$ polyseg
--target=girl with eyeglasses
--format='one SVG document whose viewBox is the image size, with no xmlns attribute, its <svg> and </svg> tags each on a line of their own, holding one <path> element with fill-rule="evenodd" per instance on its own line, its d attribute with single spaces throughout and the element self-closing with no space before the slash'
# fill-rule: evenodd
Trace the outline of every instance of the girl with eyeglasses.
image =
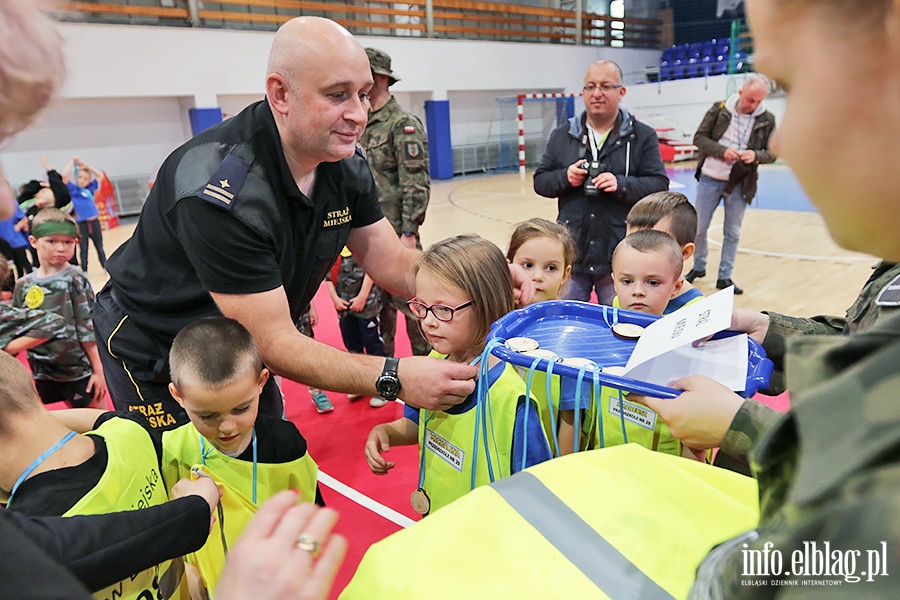
<svg viewBox="0 0 900 600">
<path fill-rule="evenodd" d="M 364 452 L 372 473 L 386 475 L 396 464 L 383 456 L 392 446 L 419 444 L 420 467 L 418 487 L 411 496 L 413 508 L 423 515 L 446 505 L 478 486 L 487 484 L 550 458 L 551 453 L 534 400 L 526 397 L 525 384 L 511 365 L 489 355 L 486 380 L 482 375 L 474 393 L 462 403 L 445 411 L 427 411 L 405 406 L 403 418 L 372 428 Z M 419 319 L 424 336 L 434 349 L 431 356 L 464 363 L 476 362 L 482 353 L 491 324 L 514 308 L 512 281 L 507 263 L 500 249 L 490 242 L 476 235 L 463 235 L 437 242 L 422 254 L 415 266 L 416 297 L 408 302 L 413 315 Z"/>
</svg>

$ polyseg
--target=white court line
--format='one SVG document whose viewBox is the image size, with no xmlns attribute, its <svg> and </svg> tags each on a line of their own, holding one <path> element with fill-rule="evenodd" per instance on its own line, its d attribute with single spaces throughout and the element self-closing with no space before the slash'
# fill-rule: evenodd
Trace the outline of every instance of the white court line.
<svg viewBox="0 0 900 600">
<path fill-rule="evenodd" d="M 327 487 L 399 526 L 405 528 L 415 524 L 415 521 L 361 493 L 320 470 L 317 476 L 318 481 Z"/>
</svg>

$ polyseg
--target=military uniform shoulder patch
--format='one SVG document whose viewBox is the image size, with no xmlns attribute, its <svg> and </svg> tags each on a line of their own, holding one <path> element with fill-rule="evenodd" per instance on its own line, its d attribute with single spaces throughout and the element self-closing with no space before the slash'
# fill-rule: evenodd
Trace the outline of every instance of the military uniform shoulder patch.
<svg viewBox="0 0 900 600">
<path fill-rule="evenodd" d="M 251 167 L 251 163 L 234 153 L 230 153 L 221 163 L 204 188 L 200 191 L 199 196 L 210 203 L 230 211 L 238 193 L 242 187 L 245 179 Z"/>
<path fill-rule="evenodd" d="M 403 130 L 405 134 L 410 134 L 415 133 L 416 129 L 413 125 L 409 124 L 405 125 Z"/>
<path fill-rule="evenodd" d="M 892 307 L 900 306 L 900 274 L 881 289 L 874 303 L 879 306 Z"/>
<path fill-rule="evenodd" d="M 421 149 L 418 142 L 407 142 L 405 145 L 407 156 L 414 159 L 419 157 L 421 153 Z"/>
</svg>

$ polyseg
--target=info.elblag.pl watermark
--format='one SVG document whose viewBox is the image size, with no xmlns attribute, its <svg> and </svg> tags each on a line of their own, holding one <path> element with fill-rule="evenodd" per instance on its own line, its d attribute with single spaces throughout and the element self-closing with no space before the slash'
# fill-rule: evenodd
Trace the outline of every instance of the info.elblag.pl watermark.
<svg viewBox="0 0 900 600">
<path fill-rule="evenodd" d="M 762 549 L 750 549 L 746 543 L 742 545 L 743 572 L 742 586 L 839 586 L 846 583 L 871 582 L 877 578 L 887 576 L 887 544 L 883 540 L 878 548 L 863 550 L 844 550 L 833 548 L 829 542 L 812 542 L 803 542 L 803 549 L 795 549 L 789 556 L 774 548 L 773 542 L 766 542 Z"/>
</svg>

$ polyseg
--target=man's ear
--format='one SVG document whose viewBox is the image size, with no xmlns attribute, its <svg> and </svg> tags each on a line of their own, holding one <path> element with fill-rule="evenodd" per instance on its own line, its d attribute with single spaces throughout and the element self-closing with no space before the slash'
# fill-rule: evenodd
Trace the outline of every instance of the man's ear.
<svg viewBox="0 0 900 600">
<path fill-rule="evenodd" d="M 182 408 L 184 408 L 184 402 L 182 397 L 177 389 L 174 384 L 170 382 L 168 385 L 168 390 L 171 395 Z"/>
<path fill-rule="evenodd" d="M 274 111 L 280 114 L 287 114 L 288 110 L 288 84 L 284 77 L 277 73 L 271 73 L 266 80 L 266 95 L 270 105 Z"/>
<path fill-rule="evenodd" d="M 695 250 L 695 242 L 688 242 L 682 246 L 683 261 L 686 261 L 691 258 L 694 254 Z"/>
</svg>

